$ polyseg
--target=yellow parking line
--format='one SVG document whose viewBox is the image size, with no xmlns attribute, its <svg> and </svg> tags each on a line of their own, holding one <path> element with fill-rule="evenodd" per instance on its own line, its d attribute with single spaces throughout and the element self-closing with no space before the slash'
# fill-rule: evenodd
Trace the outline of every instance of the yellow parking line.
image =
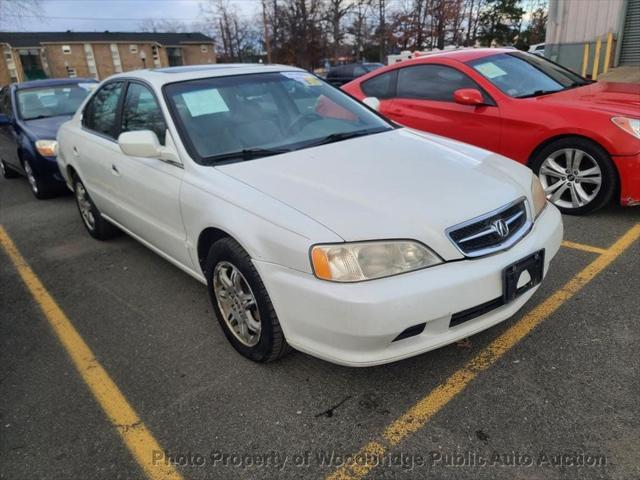
<svg viewBox="0 0 640 480">
<path fill-rule="evenodd" d="M 573 249 L 575 249 L 587 252 L 599 254 L 604 254 L 606 251 L 606 249 L 589 245 L 564 240 L 562 243 L 562 246 Z"/>
<path fill-rule="evenodd" d="M 379 440 L 369 442 L 354 455 L 355 462 L 350 462 L 329 475 L 326 480 L 356 480 L 362 478 L 379 463 L 380 457 L 390 448 L 394 447 L 406 437 L 420 429 L 440 410 L 465 389 L 468 384 L 481 372 L 485 370 L 499 359 L 538 325 L 592 280 L 640 237 L 640 224 L 636 224 L 598 257 L 563 286 L 493 341 L 460 369 L 452 374 L 446 381 L 437 387 L 386 428 Z"/>
<path fill-rule="evenodd" d="M 4 228 L 0 224 L 0 243 L 14 265 L 28 290 L 37 303 L 83 379 L 108 418 L 115 427 L 127 447 L 150 480 L 182 480 L 181 475 L 170 465 L 166 465 L 162 462 L 157 465 L 153 465 L 153 451 L 163 451 L 151 433 L 142 422 L 125 397 L 95 357 L 93 353 L 25 260 Z"/>
</svg>

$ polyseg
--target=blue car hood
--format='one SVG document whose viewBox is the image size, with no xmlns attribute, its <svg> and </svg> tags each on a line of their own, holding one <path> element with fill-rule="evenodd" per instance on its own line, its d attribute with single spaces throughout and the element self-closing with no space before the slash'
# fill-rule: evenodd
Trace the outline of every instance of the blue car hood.
<svg viewBox="0 0 640 480">
<path fill-rule="evenodd" d="M 62 116 L 59 116 L 22 121 L 25 127 L 34 139 L 34 140 L 47 139 L 55 140 L 56 138 L 59 127 L 65 122 L 71 119 L 72 115 L 66 115 Z"/>
</svg>

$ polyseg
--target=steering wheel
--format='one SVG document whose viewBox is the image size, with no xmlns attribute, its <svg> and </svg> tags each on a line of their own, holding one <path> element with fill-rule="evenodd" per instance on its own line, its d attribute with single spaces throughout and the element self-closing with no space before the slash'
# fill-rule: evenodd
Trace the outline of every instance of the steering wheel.
<svg viewBox="0 0 640 480">
<path fill-rule="evenodd" d="M 290 134 L 293 132 L 301 130 L 305 126 L 315 121 L 321 120 L 323 118 L 316 113 L 312 112 L 304 112 L 295 117 L 289 124 L 285 129 L 286 134 Z"/>
</svg>

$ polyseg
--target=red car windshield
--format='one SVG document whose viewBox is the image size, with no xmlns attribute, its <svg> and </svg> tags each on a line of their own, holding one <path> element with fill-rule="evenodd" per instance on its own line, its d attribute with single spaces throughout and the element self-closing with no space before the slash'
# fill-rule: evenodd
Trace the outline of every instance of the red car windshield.
<svg viewBox="0 0 640 480">
<path fill-rule="evenodd" d="M 470 61 L 466 63 L 510 97 L 523 98 L 547 94 L 590 83 L 577 74 L 539 56 L 518 52 L 502 53 Z"/>
</svg>

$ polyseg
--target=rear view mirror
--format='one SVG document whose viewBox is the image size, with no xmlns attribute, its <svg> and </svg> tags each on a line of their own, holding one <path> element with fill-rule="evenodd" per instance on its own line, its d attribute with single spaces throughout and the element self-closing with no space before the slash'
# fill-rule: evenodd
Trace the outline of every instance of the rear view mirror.
<svg viewBox="0 0 640 480">
<path fill-rule="evenodd" d="M 463 89 L 459 89 L 454 92 L 454 101 L 459 104 L 466 105 L 476 106 L 485 105 L 486 103 L 482 94 L 478 89 L 468 88 Z"/>
<path fill-rule="evenodd" d="M 130 156 L 148 158 L 160 158 L 161 152 L 161 146 L 157 136 L 152 130 L 142 130 L 140 131 L 131 131 L 121 133 L 118 139 L 118 143 L 123 153 Z"/>
<path fill-rule="evenodd" d="M 10 125 L 11 121 L 8 115 L 4 114 L 0 114 L 0 126 Z"/>
<path fill-rule="evenodd" d="M 365 105 L 376 111 L 380 111 L 380 101 L 378 98 L 374 97 L 367 97 L 362 100 Z"/>
</svg>

